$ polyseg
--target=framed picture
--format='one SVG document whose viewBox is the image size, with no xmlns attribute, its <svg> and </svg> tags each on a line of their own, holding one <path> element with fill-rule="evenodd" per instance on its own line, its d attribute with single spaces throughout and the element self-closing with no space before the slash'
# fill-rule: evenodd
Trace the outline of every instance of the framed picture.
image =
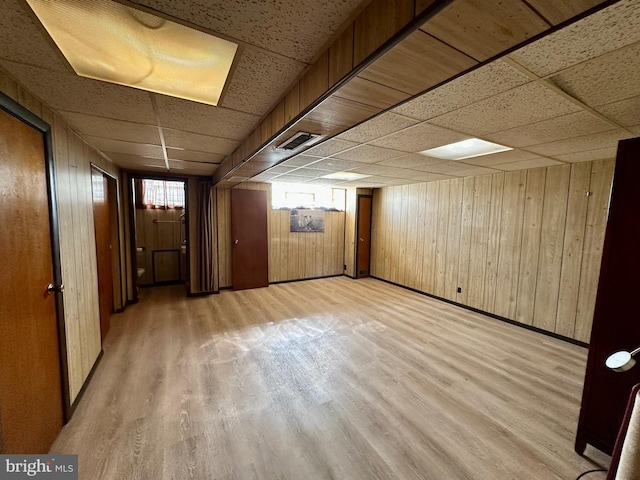
<svg viewBox="0 0 640 480">
<path fill-rule="evenodd" d="M 290 232 L 324 232 L 325 210 L 293 209 L 292 209 L 290 215 Z"/>
</svg>

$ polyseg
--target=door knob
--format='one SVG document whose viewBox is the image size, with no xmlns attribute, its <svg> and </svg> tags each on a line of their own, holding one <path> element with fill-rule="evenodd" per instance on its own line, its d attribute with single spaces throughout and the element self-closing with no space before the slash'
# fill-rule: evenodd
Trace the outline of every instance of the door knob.
<svg viewBox="0 0 640 480">
<path fill-rule="evenodd" d="M 47 287 L 47 294 L 50 295 L 54 293 L 63 293 L 64 291 L 64 286 L 63 284 L 57 285 L 50 283 Z"/>
<path fill-rule="evenodd" d="M 234 242 L 234 245 L 237 245 L 239 242 L 240 241 L 236 239 Z"/>
<path fill-rule="evenodd" d="M 359 239 L 362 243 L 364 240 L 363 238 L 359 238 Z"/>
</svg>

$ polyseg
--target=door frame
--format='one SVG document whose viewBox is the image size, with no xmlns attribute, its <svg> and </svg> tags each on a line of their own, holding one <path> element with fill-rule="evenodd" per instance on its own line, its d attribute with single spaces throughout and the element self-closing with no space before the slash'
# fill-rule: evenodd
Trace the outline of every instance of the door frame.
<svg viewBox="0 0 640 480">
<path fill-rule="evenodd" d="M 373 208 L 373 194 L 356 194 L 356 211 L 355 215 L 356 227 L 354 243 L 355 243 L 354 264 L 354 278 L 356 279 L 365 277 L 360 277 L 358 266 L 358 261 L 360 230 L 359 213 L 360 215 L 360 198 L 371 198 L 371 218 L 369 224 L 369 267 L 367 271 L 370 272 L 371 258 L 371 236 L 372 228 Z M 367 273 L 367 278 L 371 274 Z"/>
<path fill-rule="evenodd" d="M 44 157 L 47 180 L 47 185 L 50 232 L 50 237 L 52 256 L 53 283 L 60 286 L 63 282 L 60 251 L 59 230 L 59 223 L 57 207 L 54 155 L 51 125 L 0 91 L 0 108 L 29 126 L 42 133 L 44 144 Z M 57 322 L 60 367 L 63 413 L 64 423 L 68 422 L 72 414 L 69 390 L 68 367 L 66 335 L 63 298 L 63 292 L 54 292 Z"/>
<path fill-rule="evenodd" d="M 128 175 L 127 179 L 129 191 L 127 199 L 129 214 L 129 240 L 131 255 L 131 278 L 129 279 L 132 283 L 132 303 L 138 303 L 139 297 L 137 287 L 137 266 L 136 243 L 136 232 L 135 203 L 134 196 L 135 192 L 134 185 L 134 181 L 144 179 L 170 181 L 180 181 L 184 183 L 185 193 L 185 228 L 187 267 L 188 265 L 187 274 L 188 286 L 185 285 L 188 296 L 191 290 L 190 254 L 191 243 L 189 235 L 190 210 L 188 185 L 189 177 L 184 176 L 151 172 L 125 171 Z"/>
</svg>

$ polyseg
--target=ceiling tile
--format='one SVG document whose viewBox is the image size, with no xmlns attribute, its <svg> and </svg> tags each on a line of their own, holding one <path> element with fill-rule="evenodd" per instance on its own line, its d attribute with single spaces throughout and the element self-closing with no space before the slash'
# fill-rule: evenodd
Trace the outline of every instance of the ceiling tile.
<svg viewBox="0 0 640 480">
<path fill-rule="evenodd" d="M 239 141 L 218 137 L 191 133 L 173 129 L 163 128 L 163 133 L 167 147 L 171 147 L 204 152 L 209 152 L 223 154 L 227 155 L 232 153 L 236 149 L 240 143 Z"/>
<path fill-rule="evenodd" d="M 612 51 L 640 41 L 640 3 L 636 0 L 623 0 L 545 37 L 510 54 L 509 57 L 540 76 L 546 76 Z M 556 2 L 548 2 L 551 6 Z"/>
<path fill-rule="evenodd" d="M 141 168 L 145 165 L 151 165 L 165 167 L 165 163 L 163 158 L 153 158 L 114 152 L 103 152 L 116 164 L 124 168 Z"/>
<path fill-rule="evenodd" d="M 335 172 L 328 170 L 321 170 L 305 168 L 299 168 L 291 172 L 291 176 L 292 175 L 310 178 L 316 178 L 321 177 L 325 175 L 328 175 Z"/>
<path fill-rule="evenodd" d="M 580 107 L 537 83 L 529 83 L 495 96 L 430 120 L 431 123 L 463 132 L 467 132 L 476 136 L 504 130 L 533 123 L 550 118 L 578 111 Z"/>
<path fill-rule="evenodd" d="M 207 152 L 193 151 L 182 149 L 167 148 L 167 155 L 169 159 L 190 161 L 195 162 L 220 163 L 225 158 L 225 154 L 209 153 Z"/>
<path fill-rule="evenodd" d="M 376 164 L 370 164 L 351 170 L 356 173 L 385 176 L 395 178 L 411 178 L 415 175 L 419 175 L 424 172 L 413 171 L 408 169 L 398 168 Z"/>
<path fill-rule="evenodd" d="M 288 175 L 283 175 L 275 177 L 271 179 L 271 182 L 280 183 L 278 182 L 291 183 L 304 183 L 310 180 L 308 177 L 292 175 L 293 174 L 286 174 Z"/>
<path fill-rule="evenodd" d="M 487 140 L 512 147 L 520 147 L 556 141 L 574 137 L 607 131 L 615 128 L 609 123 L 586 111 L 580 111 L 528 125 L 486 135 Z"/>
<path fill-rule="evenodd" d="M 220 34 L 243 41 L 303 62 L 310 62 L 322 47 L 360 5 L 362 0 L 299 0 L 291 2 L 284 2 L 275 0 L 261 1 L 232 0 L 218 1 L 199 1 L 195 2 L 168 0 L 137 0 L 138 3 Z"/>
<path fill-rule="evenodd" d="M 528 169 L 551 166 L 557 165 L 561 165 L 562 162 L 544 157 L 540 157 L 532 159 L 517 162 L 505 163 L 491 166 L 497 170 L 510 171 Z"/>
<path fill-rule="evenodd" d="M 572 163 L 616 158 L 617 146 L 611 146 L 607 147 L 591 150 L 554 156 L 559 160 Z"/>
<path fill-rule="evenodd" d="M 161 145 L 155 145 L 107 139 L 89 136 L 87 138 L 91 143 L 104 152 L 109 152 L 158 158 L 164 158 Z"/>
<path fill-rule="evenodd" d="M 618 124 L 625 127 L 632 126 L 640 121 L 640 96 L 630 98 L 609 104 L 595 107 L 597 111 Z"/>
<path fill-rule="evenodd" d="M 640 93 L 640 41 L 638 43 L 575 66 L 551 78 L 553 82 L 566 92 L 590 106 L 596 106 L 610 103 L 636 96 Z"/>
<path fill-rule="evenodd" d="M 640 136 L 640 125 L 636 125 L 636 126 L 629 127 L 628 130 L 629 130 L 635 135 L 636 135 Z"/>
<path fill-rule="evenodd" d="M 333 179 L 317 178 L 315 179 L 305 179 L 308 180 L 304 183 L 306 184 L 323 185 L 330 186 L 335 186 L 342 187 L 342 186 L 345 182 L 339 180 Z"/>
<path fill-rule="evenodd" d="M 360 145 L 356 142 L 348 141 L 335 138 L 326 141 L 319 145 L 309 149 L 304 152 L 307 155 L 317 156 L 320 157 L 325 157 L 348 149 Z"/>
<path fill-rule="evenodd" d="M 423 32 L 417 30 L 376 60 L 358 76 L 413 95 L 417 94 L 474 66 L 477 62 L 453 48 Z"/>
<path fill-rule="evenodd" d="M 484 1 L 470 0 L 460 0 L 450 3 L 441 11 L 423 25 L 421 29 L 460 51 L 478 60 L 483 61 L 510 48 L 515 45 L 548 29 L 549 25 L 544 21 L 522 1 L 518 0 Z"/>
<path fill-rule="evenodd" d="M 333 155 L 337 158 L 347 160 L 351 160 L 366 163 L 373 163 L 404 155 L 404 152 L 370 145 L 362 145 L 352 149 Z"/>
<path fill-rule="evenodd" d="M 422 182 L 429 182 L 457 178 L 457 177 L 451 175 L 432 173 L 421 172 L 419 175 L 414 175 L 413 178 Z"/>
<path fill-rule="evenodd" d="M 165 127 L 235 140 L 242 140 L 251 132 L 258 122 L 260 116 L 207 105 L 162 95 L 156 95 L 161 125 Z"/>
<path fill-rule="evenodd" d="M 300 154 L 285 161 L 280 165 L 291 167 L 299 167 L 308 165 L 318 161 L 320 158 L 313 156 L 309 156 Z"/>
<path fill-rule="evenodd" d="M 467 139 L 469 135 L 453 131 L 426 123 L 422 123 L 370 142 L 373 145 L 381 146 L 391 148 L 405 152 L 417 152 Z"/>
<path fill-rule="evenodd" d="M 400 157 L 395 158 L 376 163 L 378 165 L 382 165 L 408 169 L 421 170 L 430 165 L 437 163 L 442 163 L 443 159 L 438 159 L 418 154 L 412 153 L 410 154 L 406 154 Z"/>
<path fill-rule="evenodd" d="M 336 172 L 337 171 L 346 171 L 363 166 L 364 165 L 362 162 L 358 162 L 347 160 L 343 160 L 336 158 L 326 158 L 316 163 L 310 165 L 306 168 L 328 170 Z"/>
<path fill-rule="evenodd" d="M 247 47 L 241 51 L 239 61 L 228 82 L 220 106 L 235 110 L 262 115 L 266 114 L 281 96 L 284 91 L 290 86 L 305 66 L 305 64 L 263 50 L 259 50 L 253 47 Z"/>
<path fill-rule="evenodd" d="M 155 124 L 155 117 L 150 99 L 150 94 L 141 90 L 77 76 L 70 72 L 55 72 L 36 67 L 9 62 L 4 62 L 3 67 L 32 93 L 46 102 L 53 109 L 87 114 L 145 124 Z"/>
<path fill-rule="evenodd" d="M 474 70 L 412 100 L 392 110 L 395 112 L 410 117 L 422 120 L 426 120 L 503 92 L 531 81 L 519 72 L 501 61 L 497 60 Z"/>
<path fill-rule="evenodd" d="M 527 147 L 526 150 L 543 155 L 561 159 L 560 155 L 605 148 L 610 147 L 616 147 L 619 140 L 626 138 L 630 138 L 632 135 L 621 130 L 613 130 L 613 131 L 573 138 L 549 143 Z"/>
<path fill-rule="evenodd" d="M 291 172 L 296 169 L 295 168 L 281 165 L 279 165 L 269 169 L 268 172 L 272 174 L 286 174 Z"/>
<path fill-rule="evenodd" d="M 250 181 L 259 182 L 269 181 L 275 177 L 277 175 L 266 172 L 264 172 L 252 177 Z"/>
<path fill-rule="evenodd" d="M 170 159 L 169 163 L 171 171 L 175 171 L 183 174 L 206 175 L 212 175 L 215 170 L 217 169 L 217 165 L 211 165 L 195 163 L 191 163 L 178 161 L 171 161 Z"/>
<path fill-rule="evenodd" d="M 160 144 L 160 139 L 157 126 L 148 125 L 78 113 L 59 111 L 64 120 L 73 128 L 84 135 L 88 136 L 112 139 L 133 142 L 155 144 Z"/>
<path fill-rule="evenodd" d="M 496 173 L 494 169 L 478 166 L 469 165 L 453 161 L 449 161 L 431 165 L 427 171 L 431 172 L 451 175 L 456 176 L 471 176 Z"/>
<path fill-rule="evenodd" d="M 412 119 L 392 113 L 387 112 L 340 134 L 337 138 L 363 143 L 416 124 L 417 120 Z"/>
<path fill-rule="evenodd" d="M 473 165 L 489 167 L 500 164 L 531 160 L 542 158 L 536 154 L 521 150 L 516 149 L 508 151 L 485 155 L 461 160 L 458 162 Z"/>
</svg>

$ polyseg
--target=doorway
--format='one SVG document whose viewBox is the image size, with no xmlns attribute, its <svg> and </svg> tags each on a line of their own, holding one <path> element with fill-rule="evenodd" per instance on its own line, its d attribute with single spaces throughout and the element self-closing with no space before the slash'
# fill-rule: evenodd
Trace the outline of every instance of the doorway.
<svg viewBox="0 0 640 480">
<path fill-rule="evenodd" d="M 369 277 L 370 261 L 371 239 L 372 198 L 372 195 L 358 195 L 357 200 L 357 211 L 356 252 L 356 278 Z"/>
<path fill-rule="evenodd" d="M 64 409 L 68 407 L 66 375 L 66 349 L 64 341 L 64 315 L 62 299 L 63 287 L 61 273 L 51 136 L 50 126 L 4 95 L 0 93 L 0 195 L 3 199 L 0 218 L 6 233 L 0 236 L 0 257 L 4 259 L 0 273 L 0 338 L 0 454 L 46 453 L 64 424 Z"/>
<path fill-rule="evenodd" d="M 132 176 L 132 250 L 134 285 L 134 298 L 138 299 L 138 288 L 143 288 L 175 284 L 183 284 L 188 285 L 189 273 L 188 209 L 185 179 L 142 176 Z"/>
</svg>

